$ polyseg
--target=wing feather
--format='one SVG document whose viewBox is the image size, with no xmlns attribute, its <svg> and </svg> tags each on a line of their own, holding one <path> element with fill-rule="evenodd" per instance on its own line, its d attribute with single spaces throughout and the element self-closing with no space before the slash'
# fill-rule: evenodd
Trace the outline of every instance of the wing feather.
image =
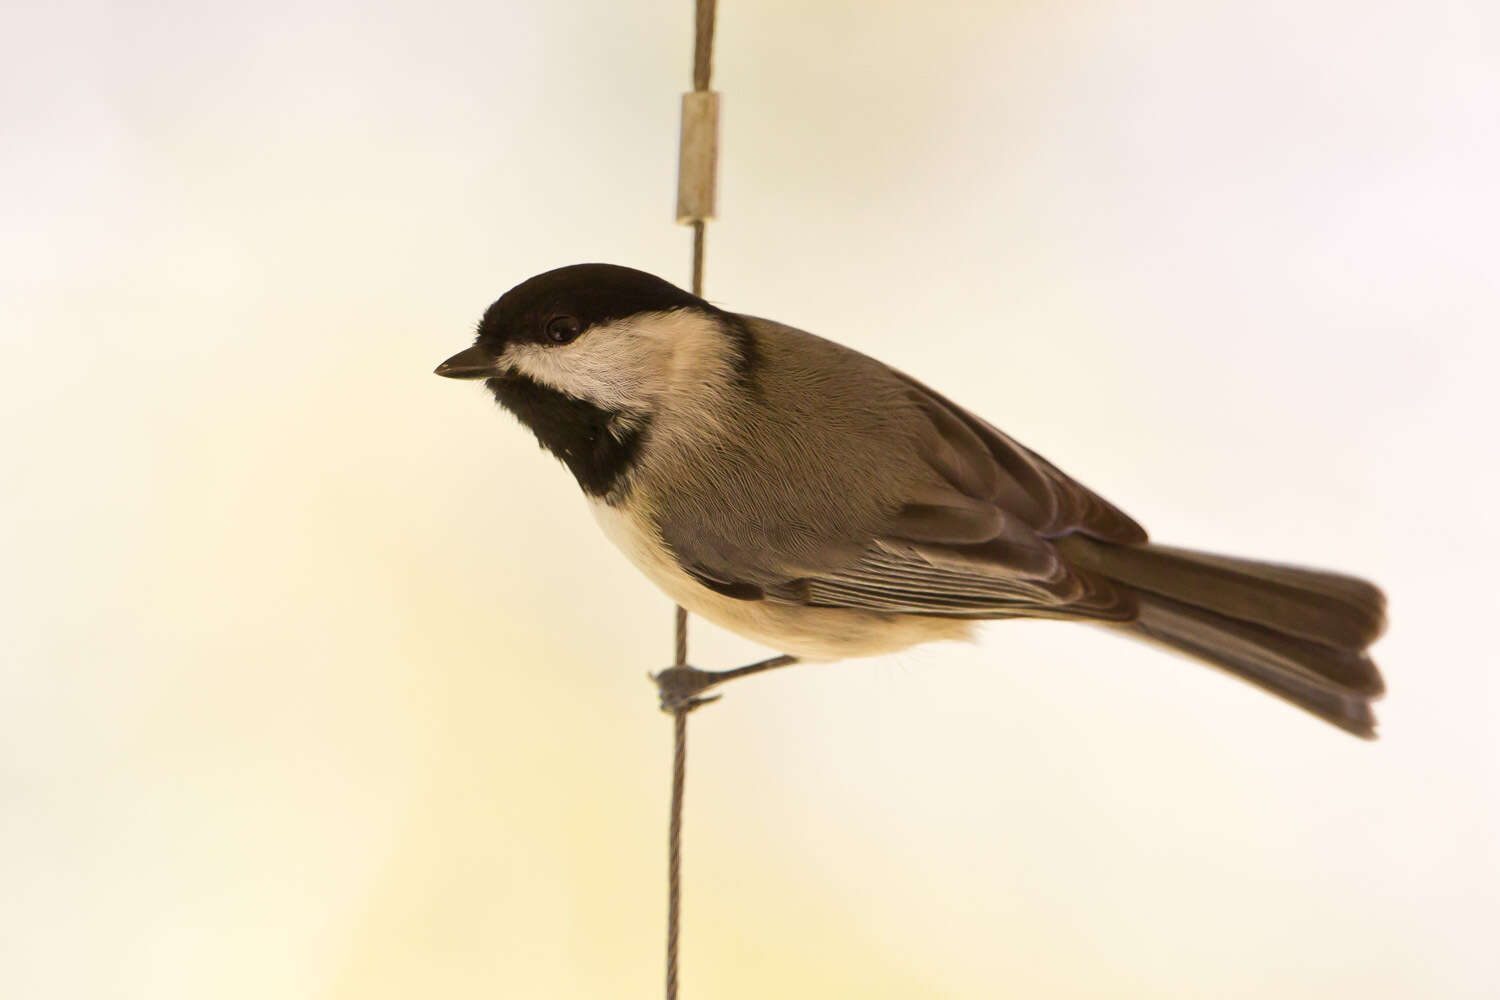
<svg viewBox="0 0 1500 1000">
<path fill-rule="evenodd" d="M 658 497 L 660 531 L 684 567 L 706 587 L 738 599 L 905 614 L 971 618 L 1052 617 L 1132 621 L 1138 612 L 1134 597 L 1094 571 L 1069 565 L 1052 541 L 1075 532 L 1118 544 L 1145 541 L 1146 533 L 1129 517 L 1000 431 L 914 379 L 864 356 L 789 327 L 746 318 L 764 373 L 760 394 L 748 394 L 737 438 L 717 443 L 711 460 L 674 472 L 673 490 Z M 750 503 L 755 481 L 702 470 L 755 468 L 757 475 L 797 486 Z M 807 393 L 786 395 L 787 386 L 815 389 L 816 409 L 806 406 Z M 722 513 L 723 525 L 700 515 L 708 509 Z M 812 456 L 837 455 L 842 461 L 817 461 Z M 851 372 L 858 374 L 859 393 L 852 392 Z"/>
<path fill-rule="evenodd" d="M 804 602 L 819 606 L 852 607 L 875 611 L 978 618 L 1027 617 L 1085 618 L 1123 621 L 1132 620 L 1136 613 L 1135 599 L 1100 576 L 1073 571 L 1054 555 L 1046 572 L 1038 574 L 1034 561 L 1027 569 L 1008 558 L 998 558 L 994 547 L 941 548 L 879 541 L 854 565 L 832 574 L 803 581 Z"/>
<path fill-rule="evenodd" d="M 1132 518 L 999 430 L 906 374 L 891 369 L 916 394 L 919 406 L 931 417 L 937 446 L 929 448 L 929 463 L 954 486 L 975 499 L 986 499 L 1024 520 L 1045 537 L 1055 537 L 1077 531 L 1105 541 L 1127 544 L 1146 542 L 1148 535 Z"/>
</svg>

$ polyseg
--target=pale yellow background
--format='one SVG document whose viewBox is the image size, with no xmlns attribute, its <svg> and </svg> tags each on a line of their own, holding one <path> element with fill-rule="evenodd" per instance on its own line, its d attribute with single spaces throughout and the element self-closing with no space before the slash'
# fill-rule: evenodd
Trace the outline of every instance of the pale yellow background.
<svg viewBox="0 0 1500 1000">
<path fill-rule="evenodd" d="M 1497 995 L 1500 871 L 1496 656 L 1500 19 L 1492 2 L 759 3 L 725 0 L 715 80 L 725 95 L 721 214 L 708 243 L 711 298 L 832 336 L 902 366 L 988 416 L 1175 542 L 1356 570 L 1389 588 L 1394 625 L 1378 652 L 1391 686 L 1381 743 L 1363 744 L 1206 669 L 1075 626 L 993 625 L 980 643 L 746 681 L 694 720 L 688 829 L 684 997 L 1480 997 Z M 627 263 L 686 281 L 688 234 L 671 224 L 678 96 L 689 78 L 690 3 L 190 3 L 10 5 L 0 26 L 0 338 L 0 670 L 0 995 L 10 998 L 579 998 L 659 996 L 668 726 L 643 675 L 669 657 L 669 608 L 593 528 L 571 479 L 477 388 L 431 377 L 495 295 L 538 270 L 587 259 Z M 700 625 L 693 659 L 723 668 L 759 651 Z"/>
</svg>

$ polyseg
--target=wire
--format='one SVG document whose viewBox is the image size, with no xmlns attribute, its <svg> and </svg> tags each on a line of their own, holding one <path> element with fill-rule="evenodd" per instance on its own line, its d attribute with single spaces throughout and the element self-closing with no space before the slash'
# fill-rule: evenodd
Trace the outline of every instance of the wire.
<svg viewBox="0 0 1500 1000">
<path fill-rule="evenodd" d="M 669 907 L 668 912 L 666 975 L 665 993 L 667 1000 L 676 1000 L 678 991 L 678 966 L 681 884 L 681 823 L 686 767 L 687 716 L 691 708 L 681 707 L 674 710 L 674 749 L 672 771 L 672 803 L 669 827 L 668 878 Z"/>
<path fill-rule="evenodd" d="M 668 899 L 665 994 L 667 1000 L 676 1000 L 678 992 L 678 965 L 681 912 L 681 851 L 682 817 L 686 770 L 687 716 L 701 701 L 689 698 L 673 705 L 674 741 L 668 853 Z M 716 0 L 695 0 L 696 15 L 693 72 L 693 90 L 699 92 L 709 92 L 712 70 L 712 47 L 716 15 Z M 706 221 L 696 218 L 692 223 L 692 293 L 700 298 L 703 293 L 703 279 Z M 687 665 L 688 617 L 686 609 L 679 606 L 675 609 L 675 666 L 683 669 Z"/>
</svg>

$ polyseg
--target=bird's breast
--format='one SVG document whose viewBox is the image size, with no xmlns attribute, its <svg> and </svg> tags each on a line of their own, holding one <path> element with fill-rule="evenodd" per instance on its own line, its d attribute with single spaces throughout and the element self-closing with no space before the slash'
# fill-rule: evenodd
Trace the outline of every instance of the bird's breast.
<svg viewBox="0 0 1500 1000">
<path fill-rule="evenodd" d="M 681 569 L 639 501 L 608 502 L 590 498 L 590 510 L 603 531 L 628 559 L 672 600 L 694 614 L 761 645 L 812 662 L 885 654 L 937 639 L 968 639 L 972 630 L 971 622 L 912 615 L 887 615 L 856 609 L 805 606 L 768 600 L 740 600 L 705 587 Z"/>
</svg>

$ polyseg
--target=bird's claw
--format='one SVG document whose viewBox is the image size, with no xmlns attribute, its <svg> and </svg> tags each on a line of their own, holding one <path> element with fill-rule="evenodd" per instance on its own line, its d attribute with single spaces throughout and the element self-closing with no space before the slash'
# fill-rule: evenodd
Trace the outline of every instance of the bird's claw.
<svg viewBox="0 0 1500 1000">
<path fill-rule="evenodd" d="M 704 704 L 718 700 L 722 695 L 700 696 L 704 692 L 724 678 L 718 675 L 689 666 L 673 666 L 648 676 L 658 687 L 661 711 L 671 714 L 690 711 Z"/>
</svg>

